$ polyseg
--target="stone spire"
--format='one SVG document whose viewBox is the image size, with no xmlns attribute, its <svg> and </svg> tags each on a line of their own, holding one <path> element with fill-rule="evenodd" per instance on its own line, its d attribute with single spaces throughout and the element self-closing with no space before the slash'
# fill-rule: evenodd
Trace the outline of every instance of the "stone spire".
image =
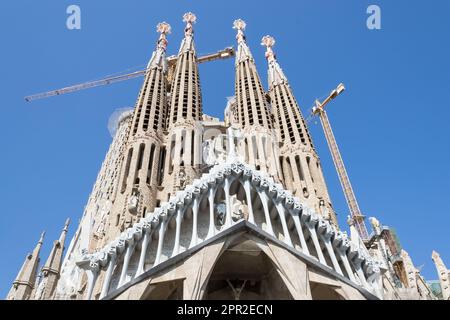
<svg viewBox="0 0 450 320">
<path fill-rule="evenodd" d="M 272 120 L 270 114 L 269 106 L 265 98 L 265 92 L 261 84 L 260 78 L 256 68 L 255 62 L 247 45 L 244 31 L 247 25 L 243 20 L 239 19 L 234 22 L 234 27 L 237 31 L 237 36 L 238 48 L 236 58 L 236 84 L 235 82 L 237 105 L 240 123 L 243 127 L 254 126 L 261 126 L 268 129 L 272 129 Z"/>
<path fill-rule="evenodd" d="M 32 298 L 31 296 L 36 282 L 36 277 L 40 259 L 39 254 L 44 240 L 45 232 L 43 232 L 33 252 L 28 254 L 22 267 L 13 283 L 13 285 L 8 294 L 7 300 L 28 300 Z"/>
<path fill-rule="evenodd" d="M 41 271 L 42 277 L 40 282 L 36 291 L 35 298 L 37 300 L 48 300 L 52 299 L 60 276 L 62 262 L 64 250 L 64 246 L 67 233 L 70 222 L 70 219 L 67 219 L 65 223 L 64 227 L 58 240 L 55 240 L 52 248 L 48 258 Z"/>
<path fill-rule="evenodd" d="M 450 300 L 450 270 L 447 269 L 440 256 L 436 251 L 432 251 L 432 258 L 435 264 L 438 274 L 442 293 L 444 301 L 445 300 Z"/>
<path fill-rule="evenodd" d="M 415 267 L 410 256 L 409 256 L 408 252 L 403 249 L 402 248 L 400 255 L 402 259 L 403 263 L 405 287 L 408 288 L 413 289 L 413 293 L 416 293 L 417 289 L 417 279 L 416 274 L 417 272 Z"/>
<path fill-rule="evenodd" d="M 246 41 L 244 31 L 247 25 L 243 20 L 239 19 L 234 22 L 233 28 L 237 30 L 237 40 L 238 46 L 235 64 L 235 88 L 237 116 L 240 125 L 244 136 L 243 148 L 242 153 L 245 157 L 246 162 L 253 166 L 258 170 L 266 172 L 278 182 L 280 170 L 277 152 L 278 141 L 276 141 L 276 135 L 273 130 L 273 122 L 269 104 L 266 98 L 266 94 L 261 84 L 260 78 L 256 68 L 255 62 Z"/>
<path fill-rule="evenodd" d="M 185 52 L 191 51 L 195 53 L 195 48 L 193 39 L 194 33 L 193 24 L 195 24 L 197 19 L 197 17 L 191 12 L 189 12 L 184 14 L 183 18 L 183 22 L 187 23 L 185 29 L 184 33 L 185 35 L 181 43 L 180 49 L 179 50 L 179 54 L 181 54 Z"/>
<path fill-rule="evenodd" d="M 288 83 L 287 79 L 283 71 L 277 61 L 274 53 L 272 48 L 275 44 L 275 39 L 268 35 L 267 35 L 262 38 L 262 45 L 266 47 L 266 52 L 265 56 L 269 64 L 268 76 L 269 90 L 271 90 L 274 86 L 285 83 Z"/>
<path fill-rule="evenodd" d="M 266 58 L 268 62 L 268 81 L 270 100 L 272 107 L 272 111 L 274 118 L 274 123 L 278 133 L 278 138 L 282 145 L 280 152 L 280 164 L 282 172 L 282 179 L 286 187 L 296 195 L 307 203 L 326 219 L 330 220 L 336 227 L 338 225 L 327 188 L 321 167 L 319 158 L 314 148 L 313 143 L 303 116 L 286 77 L 276 58 L 273 48 L 275 44 L 275 38 L 267 35 L 262 38 L 261 44 L 266 47 Z"/>
<path fill-rule="evenodd" d="M 197 58 L 194 43 L 194 31 L 193 26 L 197 19 L 193 13 L 189 12 L 183 15 L 183 20 L 186 24 L 184 35 L 177 58 L 176 64 L 173 70 L 170 97 L 170 110 L 167 120 L 167 128 L 168 132 L 165 156 L 166 161 L 164 169 L 164 191 L 161 192 L 160 198 L 165 201 L 176 192 L 183 189 L 195 179 L 201 175 L 200 171 L 202 146 L 202 134 L 201 121 L 203 116 L 202 105 L 202 99 Z"/>
<path fill-rule="evenodd" d="M 156 49 L 153 53 L 148 65 L 148 70 L 137 103 L 132 124 L 132 135 L 134 136 L 151 131 L 157 133 L 163 128 L 163 124 L 165 112 L 166 100 L 166 86 L 164 74 L 166 73 L 167 69 L 166 63 L 167 35 L 171 32 L 171 28 L 169 24 L 162 22 L 157 25 L 157 31 L 160 35 Z"/>
<path fill-rule="evenodd" d="M 161 68 L 166 67 L 166 61 L 165 56 L 168 42 L 167 39 L 167 34 L 171 34 L 171 27 L 167 22 L 162 22 L 157 25 L 157 31 L 160 35 L 157 45 L 156 49 L 153 54 L 149 62 L 148 69 Z"/>
<path fill-rule="evenodd" d="M 171 87 L 171 101 L 168 128 L 178 123 L 200 121 L 202 118 L 202 101 L 198 69 L 197 58 L 194 43 L 194 34 L 193 25 L 198 20 L 193 13 L 189 12 L 183 16 L 183 20 L 186 24 L 185 35 L 181 43 Z"/>
<path fill-rule="evenodd" d="M 117 197 L 110 212 L 115 212 L 110 217 L 109 227 L 114 229 L 108 232 L 108 237 L 113 237 L 119 232 L 129 227 L 139 219 L 155 209 L 157 202 L 157 188 L 159 184 L 160 160 L 161 148 L 164 138 L 163 132 L 167 113 L 167 68 L 166 51 L 168 42 L 166 37 L 171 31 L 171 26 L 165 22 L 157 24 L 157 31 L 160 35 L 154 52 L 150 60 L 144 82 L 138 97 L 131 124 L 131 129 L 124 154 L 124 164 L 121 169 Z"/>
</svg>

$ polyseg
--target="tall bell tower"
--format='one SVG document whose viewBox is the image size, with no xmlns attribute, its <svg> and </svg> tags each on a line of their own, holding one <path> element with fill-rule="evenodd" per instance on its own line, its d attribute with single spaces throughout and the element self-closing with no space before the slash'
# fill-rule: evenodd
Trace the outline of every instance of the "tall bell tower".
<svg viewBox="0 0 450 320">
<path fill-rule="evenodd" d="M 254 59 L 246 42 L 244 31 L 247 25 L 243 20 L 239 19 L 234 22 L 234 28 L 238 32 L 236 37 L 238 45 L 235 66 L 235 85 L 237 116 L 239 122 L 244 136 L 244 153 L 246 162 L 253 166 L 257 169 L 267 173 L 276 180 L 279 181 L 279 169 L 277 151 L 278 147 L 270 107 L 267 101 L 265 92 L 262 86 L 259 75 L 257 71 Z"/>
<path fill-rule="evenodd" d="M 117 198 L 113 206 L 108 237 L 113 237 L 130 226 L 140 218 L 153 211 L 157 202 L 158 171 L 161 147 L 164 141 L 163 131 L 167 105 L 166 96 L 167 80 L 166 76 L 167 68 L 166 58 L 167 36 L 171 30 L 170 24 L 163 22 L 157 25 L 157 30 L 160 34 L 156 49 L 153 53 L 148 65 L 144 83 L 141 89 L 134 112 L 119 181 Z"/>
<path fill-rule="evenodd" d="M 167 147 L 166 164 L 164 170 L 165 192 L 167 199 L 177 191 L 183 189 L 195 179 L 201 175 L 201 167 L 202 129 L 201 122 L 203 114 L 202 109 L 202 99 L 198 67 L 197 55 L 194 43 L 194 30 L 193 26 L 197 20 L 196 16 L 193 13 L 189 12 L 183 15 L 183 20 L 186 24 L 184 35 L 178 54 L 174 73 L 171 85 L 170 102 L 167 124 L 168 135 L 166 142 Z"/>
<path fill-rule="evenodd" d="M 280 148 L 280 160 L 282 179 L 286 188 L 292 191 L 294 195 L 306 202 L 309 206 L 322 215 L 325 219 L 330 220 L 336 227 L 338 225 L 324 178 L 319 158 L 315 149 L 305 121 L 303 117 L 288 81 L 280 66 L 272 49 L 275 43 L 275 39 L 269 35 L 262 38 L 262 45 L 266 47 L 266 58 L 268 62 L 268 82 L 270 99 L 276 127 L 279 135 L 278 138 L 282 144 Z"/>
</svg>

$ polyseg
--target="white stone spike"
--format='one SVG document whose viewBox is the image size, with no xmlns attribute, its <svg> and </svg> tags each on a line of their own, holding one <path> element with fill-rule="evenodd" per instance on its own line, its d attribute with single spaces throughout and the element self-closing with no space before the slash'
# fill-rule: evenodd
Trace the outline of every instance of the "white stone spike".
<svg viewBox="0 0 450 320">
<path fill-rule="evenodd" d="M 249 48 L 246 43 L 246 38 L 244 32 L 244 31 L 246 27 L 246 23 L 242 19 L 238 19 L 234 21 L 233 25 L 233 29 L 237 29 L 237 34 L 236 38 L 238 43 L 238 47 L 236 55 L 236 65 L 248 59 L 253 60 L 253 57 L 251 53 Z"/>
<path fill-rule="evenodd" d="M 197 20 L 197 17 L 192 12 L 188 12 L 183 15 L 183 20 L 186 24 L 184 35 L 179 51 L 179 55 L 180 54 L 187 51 L 193 51 L 195 54 L 195 48 L 193 39 L 194 33 L 193 24 L 195 24 Z"/>
<path fill-rule="evenodd" d="M 286 83 L 288 82 L 286 77 L 282 69 L 276 60 L 276 56 L 272 48 L 275 44 L 275 40 L 272 36 L 266 35 L 261 39 L 261 45 L 266 47 L 266 51 L 265 56 L 267 60 L 269 65 L 268 72 L 268 79 L 269 89 L 279 84 Z"/>
</svg>

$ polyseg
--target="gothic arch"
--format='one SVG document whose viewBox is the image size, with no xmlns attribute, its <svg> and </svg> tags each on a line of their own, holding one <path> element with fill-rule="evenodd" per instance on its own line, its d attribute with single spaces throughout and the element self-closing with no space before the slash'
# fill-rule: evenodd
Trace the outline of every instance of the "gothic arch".
<svg viewBox="0 0 450 320">
<path fill-rule="evenodd" d="M 202 298 L 205 300 L 266 300 L 270 299 L 291 300 L 294 299 L 280 275 L 277 265 L 253 240 L 249 239 L 245 236 L 241 236 L 228 246 L 217 259 L 207 281 L 205 292 Z"/>
</svg>

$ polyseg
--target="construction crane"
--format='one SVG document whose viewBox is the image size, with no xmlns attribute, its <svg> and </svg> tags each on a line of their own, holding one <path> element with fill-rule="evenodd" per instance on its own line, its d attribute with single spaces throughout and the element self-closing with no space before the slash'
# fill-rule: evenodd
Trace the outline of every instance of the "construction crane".
<svg viewBox="0 0 450 320">
<path fill-rule="evenodd" d="M 28 96 L 24 98 L 27 102 L 50 97 L 74 92 L 86 89 L 128 80 L 142 76 L 144 76 L 149 70 L 145 69 L 126 74 L 109 77 L 99 80 L 84 83 L 46 92 Z M 197 62 L 200 63 L 208 62 L 221 59 L 226 59 L 235 56 L 235 51 L 233 47 L 228 47 L 215 53 L 205 55 L 197 58 Z M 167 58 L 169 70 L 168 80 L 170 81 L 177 61 L 177 56 L 171 56 Z"/>
<path fill-rule="evenodd" d="M 367 241 L 369 237 L 367 229 L 364 222 L 365 217 L 362 215 L 353 190 L 341 155 L 326 112 L 324 108 L 331 100 L 333 100 L 345 90 L 344 84 L 340 83 L 337 88 L 333 90 L 327 98 L 322 103 L 318 100 L 315 101 L 315 105 L 312 110 L 313 115 L 319 116 L 332 157 L 338 174 L 351 215 L 351 219 L 355 226 L 362 240 Z"/>
</svg>

